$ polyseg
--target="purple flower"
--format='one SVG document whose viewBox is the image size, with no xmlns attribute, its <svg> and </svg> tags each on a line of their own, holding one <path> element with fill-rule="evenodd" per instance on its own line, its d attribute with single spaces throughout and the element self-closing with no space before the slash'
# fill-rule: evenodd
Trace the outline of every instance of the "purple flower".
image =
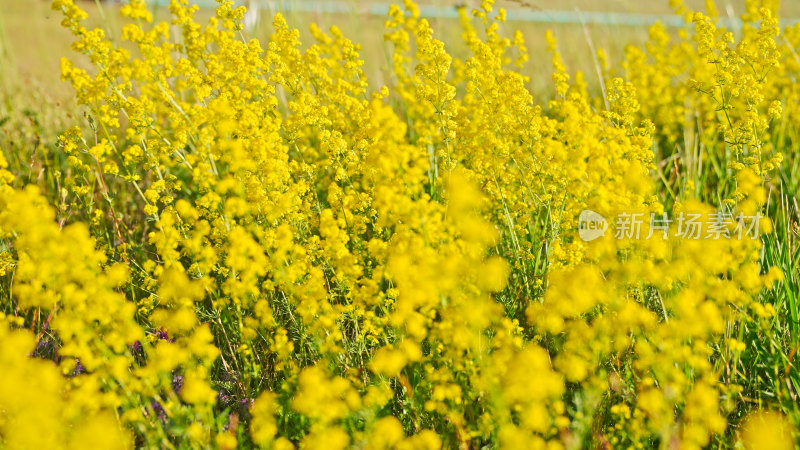
<svg viewBox="0 0 800 450">
<path fill-rule="evenodd" d="M 76 360 L 76 366 L 73 370 L 69 376 L 74 377 L 80 374 L 86 373 L 86 371 L 85 367 L 81 364 L 80 360 Z"/>
<path fill-rule="evenodd" d="M 174 373 L 173 376 L 172 384 L 172 388 L 175 393 L 178 393 L 181 389 L 183 385 L 184 381 L 184 380 L 183 376 L 176 373 Z"/>
<path fill-rule="evenodd" d="M 223 405 L 228 405 L 230 401 L 230 396 L 220 391 L 217 395 L 217 402 Z"/>
<path fill-rule="evenodd" d="M 163 422 L 167 422 L 167 417 L 165 412 L 163 408 L 158 401 L 153 401 L 150 406 L 156 414 L 159 419 Z"/>
<path fill-rule="evenodd" d="M 38 343 L 35 352 L 35 354 L 42 354 L 45 350 L 48 343 L 44 340 L 46 339 L 40 339 Z"/>
<path fill-rule="evenodd" d="M 175 340 L 174 338 L 170 338 L 167 330 L 166 330 L 162 328 L 156 334 L 158 338 L 162 340 L 166 340 L 169 342 L 174 342 Z"/>
</svg>

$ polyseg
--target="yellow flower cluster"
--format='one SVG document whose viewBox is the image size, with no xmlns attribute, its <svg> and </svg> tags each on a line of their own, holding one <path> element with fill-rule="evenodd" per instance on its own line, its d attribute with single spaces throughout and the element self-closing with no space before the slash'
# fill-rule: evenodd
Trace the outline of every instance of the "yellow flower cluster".
<svg viewBox="0 0 800 450">
<path fill-rule="evenodd" d="M 664 138 L 658 142 L 661 158 L 673 156 L 684 159 L 691 168 L 690 176 L 701 171 L 700 165 L 705 164 L 700 153 L 707 152 L 714 164 L 719 164 L 714 176 L 725 180 L 725 166 L 737 171 L 749 166 L 759 174 L 766 174 L 780 165 L 784 155 L 778 149 L 788 142 L 784 130 L 794 111 L 782 109 L 784 103 L 793 109 L 796 86 L 791 80 L 797 68 L 795 47 L 799 43 L 789 27 L 781 40 L 776 7 L 772 2 L 747 0 L 742 30 L 729 30 L 718 25 L 712 9 L 708 15 L 691 11 L 679 1 L 673 2 L 675 8 L 693 27 L 693 34 L 688 30 L 681 30 L 677 38 L 670 35 L 662 24 L 657 24 L 650 28 L 649 40 L 644 48 L 628 46 L 622 68 L 639 95 L 642 116 L 652 119 Z M 681 143 L 679 151 L 673 151 L 675 141 Z M 742 34 L 738 41 L 733 33 Z"/>
<path fill-rule="evenodd" d="M 68 129 L 58 140 L 67 167 L 59 177 L 58 210 L 34 186 L 19 188 L 0 157 L 0 446 L 41 448 L 78 447 L 449 448 L 706 447 L 714 440 L 731 438 L 740 387 L 724 363 L 746 351 L 737 329 L 765 326 L 776 310 L 758 296 L 784 278 L 780 269 L 764 267 L 760 238 L 696 239 L 681 239 L 677 222 L 668 227 L 670 238 L 617 239 L 612 230 L 590 243 L 579 238 L 579 215 L 586 209 L 611 219 L 621 214 L 712 214 L 718 206 L 731 214 L 765 215 L 766 180 L 783 159 L 773 146 L 787 139 L 800 94 L 793 82 L 800 66 L 787 60 L 784 48 L 800 38 L 800 26 L 780 45 L 775 10 L 751 7 L 740 40 L 703 14 L 684 11 L 694 26 L 671 37 L 663 26 L 653 26 L 646 48 L 628 48 L 619 76 L 608 68 L 602 97 L 589 96 L 580 75 L 572 83 L 552 33 L 547 36 L 556 95 L 546 106 L 534 105 L 524 68 L 529 55 L 521 33 L 504 34 L 505 12 L 486 0 L 476 10 L 459 9 L 467 55 L 454 59 L 412 0 L 390 8 L 384 33 L 390 58 L 387 86 L 369 86 L 359 50 L 336 26 L 325 32 L 312 24 L 310 45 L 277 14 L 267 43 L 243 37 L 244 9 L 224 0 L 207 23 L 200 24 L 188 0 L 170 1 L 171 22 L 155 23 L 143 0 L 134 0 L 119 8 L 125 22 L 118 40 L 81 24 L 88 16 L 71 0 L 52 1 L 76 39 L 73 48 L 93 69 L 63 58 L 60 69 L 86 111 L 87 126 Z M 683 180 L 711 159 L 715 165 L 714 197 Z M 686 168 L 667 177 L 655 158 L 668 158 L 679 141 Z M 752 440 L 755 418 L 766 418 L 788 436 L 790 425 L 779 413 L 765 413 L 748 420 L 744 440 Z M 660 174 L 669 196 L 660 191 L 652 174 Z M 770 233 L 772 223 L 763 218 L 760 234 Z M 655 229 L 645 220 L 642 235 Z"/>
</svg>

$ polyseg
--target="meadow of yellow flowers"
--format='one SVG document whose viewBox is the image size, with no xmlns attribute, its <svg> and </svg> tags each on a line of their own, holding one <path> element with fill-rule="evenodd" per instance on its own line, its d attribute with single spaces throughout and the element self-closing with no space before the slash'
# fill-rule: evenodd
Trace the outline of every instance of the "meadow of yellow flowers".
<svg viewBox="0 0 800 450">
<path fill-rule="evenodd" d="M 88 16 L 74 0 L 53 0 L 51 6 L 74 36 L 73 54 L 61 59 L 61 77 L 72 86 L 81 111 L 51 149 L 41 144 L 35 120 L 19 120 L 16 133 L 0 135 L 0 382 L 0 448 L 362 448 L 369 449 L 508 448 L 796 448 L 800 420 L 798 222 L 797 188 L 800 181 L 800 25 L 781 26 L 777 1 L 748 0 L 737 27 L 723 26 L 711 0 L 702 13 L 672 1 L 687 26 L 676 30 L 656 23 L 645 46 L 629 45 L 618 62 L 599 50 L 595 61 L 602 88 L 598 93 L 564 65 L 557 36 L 547 33 L 554 95 L 539 105 L 529 89 L 532 64 L 522 34 L 505 24 L 506 12 L 489 1 L 459 10 L 465 56 L 453 57 L 412 0 L 390 8 L 385 23 L 387 85 L 368 84 L 359 47 L 338 28 L 309 27 L 315 41 L 305 43 L 278 13 L 267 41 L 246 40 L 242 23 L 246 9 L 221 0 L 214 16 L 201 23 L 190 0 L 171 0 L 170 17 L 157 21 L 143 0 L 132 0 L 120 8 L 121 35 L 83 25 Z M 607 219 L 607 231 L 591 241 L 581 238 L 583 211 Z M 732 219 L 714 224 L 687 233 L 688 216 Z M 643 217 L 635 234 L 619 218 Z"/>
</svg>

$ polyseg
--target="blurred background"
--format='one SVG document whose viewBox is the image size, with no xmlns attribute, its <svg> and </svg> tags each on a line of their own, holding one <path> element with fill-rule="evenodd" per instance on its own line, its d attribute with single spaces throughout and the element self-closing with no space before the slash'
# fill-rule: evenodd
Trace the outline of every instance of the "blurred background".
<svg viewBox="0 0 800 450">
<path fill-rule="evenodd" d="M 496 6 L 506 8 L 508 21 L 504 33 L 510 37 L 516 28 L 524 32 L 531 59 L 524 70 L 531 76 L 531 88 L 538 101 L 551 94 L 550 62 L 543 36 L 547 29 L 554 30 L 560 49 L 570 72 L 583 71 L 590 89 L 598 85 L 592 49 L 604 49 L 613 65 L 621 59 L 626 44 L 639 44 L 647 40 L 647 27 L 658 20 L 671 27 L 681 26 L 683 20 L 673 13 L 668 0 L 525 0 L 513 1 L 501 0 Z M 51 0 L 0 0 L 0 83 L 7 103 L 15 89 L 25 91 L 17 102 L 68 104 L 73 92 L 60 80 L 59 59 L 64 56 L 77 59 L 69 48 L 74 39 L 69 32 L 60 26 L 60 13 L 50 10 Z M 367 78 L 377 87 L 384 83 L 388 48 L 383 41 L 383 25 L 390 1 L 315 0 L 236 0 L 237 4 L 251 7 L 244 36 L 265 40 L 271 32 L 271 19 L 275 12 L 283 13 L 290 25 L 299 28 L 304 44 L 311 41 L 307 26 L 314 21 L 324 29 L 336 24 L 354 42 L 361 44 Z M 451 54 L 457 57 L 463 54 L 456 8 L 459 3 L 470 9 L 479 5 L 477 0 L 462 0 L 458 3 L 438 0 L 421 0 L 421 13 L 432 23 L 437 37 L 446 43 Z M 113 36 L 117 36 L 122 23 L 116 11 L 123 2 L 116 0 L 76 0 L 90 15 L 86 25 L 103 27 Z M 735 21 L 744 10 L 744 0 L 716 0 L 716 6 L 722 21 Z M 781 6 L 782 19 L 785 25 L 800 17 L 800 1 L 790 1 Z M 151 4 L 156 20 L 168 19 L 167 0 L 152 0 Z M 203 21 L 214 12 L 215 0 L 190 0 L 202 6 L 197 16 Z M 685 0 L 686 6 L 705 11 L 706 0 Z"/>
</svg>

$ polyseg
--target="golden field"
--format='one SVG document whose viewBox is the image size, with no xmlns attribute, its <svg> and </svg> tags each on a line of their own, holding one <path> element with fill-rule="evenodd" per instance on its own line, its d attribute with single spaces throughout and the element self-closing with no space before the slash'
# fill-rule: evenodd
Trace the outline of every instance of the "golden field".
<svg viewBox="0 0 800 450">
<path fill-rule="evenodd" d="M 797 206 L 800 99 L 800 6 L 771 0 L 703 2 L 564 1 L 555 12 L 533 1 L 453 5 L 407 1 L 369 14 L 370 3 L 351 3 L 350 13 L 307 13 L 298 1 L 260 10 L 257 21 L 232 0 L 201 9 L 184 0 L 160 8 L 138 0 L 116 4 L 67 0 L 33 1 L 0 0 L 0 448 L 565 448 L 797 448 L 800 416 L 798 245 L 800 213 Z M 664 20 L 641 25 L 604 23 L 596 18 L 624 17 Z M 553 22 L 523 20 L 532 10 L 552 15 Z M 565 23 L 566 12 L 593 19 L 585 23 Z M 433 6 L 449 16 L 427 18 Z"/>
</svg>

